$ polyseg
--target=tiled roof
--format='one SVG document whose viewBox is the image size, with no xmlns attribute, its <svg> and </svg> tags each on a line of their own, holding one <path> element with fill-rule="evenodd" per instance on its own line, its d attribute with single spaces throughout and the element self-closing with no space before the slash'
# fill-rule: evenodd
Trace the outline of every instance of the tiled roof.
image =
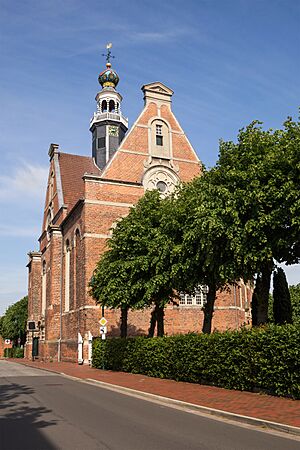
<svg viewBox="0 0 300 450">
<path fill-rule="evenodd" d="M 83 198 L 84 192 L 84 183 L 82 178 L 85 173 L 100 174 L 100 170 L 96 166 L 93 161 L 92 157 L 82 156 L 64 153 L 59 152 L 59 162 L 62 186 L 64 204 L 66 204 L 68 208 L 68 213 L 72 209 L 79 199 Z"/>
</svg>

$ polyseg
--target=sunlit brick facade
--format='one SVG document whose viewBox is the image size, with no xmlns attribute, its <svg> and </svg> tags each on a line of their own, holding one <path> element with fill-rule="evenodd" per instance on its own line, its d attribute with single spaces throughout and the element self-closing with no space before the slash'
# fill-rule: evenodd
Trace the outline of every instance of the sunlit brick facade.
<svg viewBox="0 0 300 450">
<path fill-rule="evenodd" d="M 117 84 L 109 72 L 115 73 L 108 64 L 107 71 L 98 76 L 103 88 L 96 96 L 97 110 L 92 119 L 90 128 L 93 138 L 92 158 L 60 152 L 58 144 L 51 144 L 49 152 L 50 163 L 43 222 L 39 251 L 29 253 L 29 320 L 36 322 L 36 331 L 28 334 L 26 349 L 27 358 L 31 355 L 32 336 L 39 338 L 39 358 L 72 361 L 78 360 L 78 342 L 83 342 L 83 355 L 79 362 L 88 362 L 88 340 L 99 335 L 99 321 L 101 311 L 89 294 L 88 284 L 100 255 L 106 250 L 106 242 L 110 235 L 113 224 L 128 213 L 130 207 L 142 197 L 146 189 L 158 189 L 165 193 L 172 190 L 177 183 L 190 180 L 201 173 L 201 163 L 174 115 L 171 108 L 172 90 L 158 82 L 143 86 L 144 108 L 131 129 L 127 132 L 127 120 L 121 113 L 121 97 L 114 88 Z M 248 322 L 251 291 L 241 283 L 218 295 L 213 320 L 213 329 L 223 330 L 237 328 Z M 165 315 L 165 333 L 169 334 L 201 331 L 203 316 L 201 301 L 183 298 L 175 305 L 168 305 Z M 131 335 L 147 333 L 151 310 L 129 312 L 128 331 Z M 105 316 L 108 321 L 108 336 L 119 335 L 120 311 L 105 310 Z"/>
</svg>

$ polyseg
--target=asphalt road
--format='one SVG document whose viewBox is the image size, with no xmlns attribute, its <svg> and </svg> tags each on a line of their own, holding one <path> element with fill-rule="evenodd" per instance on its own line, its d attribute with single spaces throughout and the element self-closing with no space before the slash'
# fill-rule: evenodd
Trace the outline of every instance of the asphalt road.
<svg viewBox="0 0 300 450">
<path fill-rule="evenodd" d="M 299 450 L 300 445 L 298 441 L 234 425 L 167 407 L 143 400 L 107 390 L 97 386 L 71 380 L 65 377 L 2 360 L 0 360 L 0 450 L 50 450 L 54 449 L 73 450 L 237 450 Z"/>
</svg>

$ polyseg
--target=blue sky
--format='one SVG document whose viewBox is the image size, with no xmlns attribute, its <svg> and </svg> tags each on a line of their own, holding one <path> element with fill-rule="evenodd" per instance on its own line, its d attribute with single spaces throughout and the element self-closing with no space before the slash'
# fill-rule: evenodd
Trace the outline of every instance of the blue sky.
<svg viewBox="0 0 300 450">
<path fill-rule="evenodd" d="M 300 38 L 300 2 L 293 0 L 217 0 L 118 1 L 110 2 L 71 0 L 45 0 L 14 1 L 0 0 L 0 249 L 0 314 L 11 304 L 27 293 L 27 251 L 38 248 L 37 238 L 40 234 L 43 202 L 48 168 L 48 149 L 51 142 L 58 143 L 63 152 L 91 155 L 91 138 L 89 130 L 89 120 L 95 108 L 94 96 L 99 89 L 97 81 L 98 74 L 105 66 L 103 54 L 107 42 L 113 42 L 114 66 L 120 77 L 118 89 L 123 96 L 123 111 L 132 125 L 143 105 L 141 85 L 159 80 L 174 90 L 173 109 L 202 161 L 208 166 L 214 165 L 218 155 L 218 142 L 220 138 L 234 140 L 239 129 L 255 119 L 263 121 L 266 127 L 278 128 L 289 114 L 297 118 L 300 101 L 300 62 L 299 58 Z M 289 284 L 300 283 L 299 265 L 287 270 Z"/>
</svg>

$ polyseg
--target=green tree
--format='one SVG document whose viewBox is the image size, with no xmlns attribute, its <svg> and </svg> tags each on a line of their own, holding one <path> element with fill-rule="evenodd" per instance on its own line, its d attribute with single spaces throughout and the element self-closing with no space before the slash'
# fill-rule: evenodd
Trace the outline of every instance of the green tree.
<svg viewBox="0 0 300 450">
<path fill-rule="evenodd" d="M 160 199 L 157 192 L 148 193 L 116 227 L 109 245 L 113 253 L 112 260 L 126 268 L 128 291 L 126 295 L 128 306 L 142 308 L 154 303 L 155 307 L 148 334 L 152 335 L 157 321 L 159 335 L 163 335 L 163 322 L 164 306 L 174 295 L 173 289 L 192 291 L 199 284 L 206 284 L 209 288 L 204 314 L 203 332 L 210 333 L 216 292 L 242 277 L 246 280 L 257 278 L 253 302 L 253 325 L 265 324 L 268 318 L 268 305 L 271 275 L 276 261 L 290 264 L 298 262 L 300 257 L 300 192 L 298 188 L 300 177 L 299 149 L 300 143 L 300 124 L 289 119 L 285 122 L 283 130 L 263 130 L 257 120 L 239 132 L 237 143 L 221 141 L 219 158 L 217 166 L 191 182 L 182 186 L 174 197 L 164 200 Z"/>
<path fill-rule="evenodd" d="M 177 290 L 191 291 L 199 284 L 208 286 L 207 302 L 204 307 L 204 318 L 202 330 L 205 334 L 211 332 L 213 313 L 217 290 L 226 289 L 227 285 L 236 281 L 244 274 L 244 268 L 240 261 L 235 258 L 235 247 L 239 241 L 239 236 L 236 225 L 235 209 L 227 189 L 215 182 L 215 168 L 181 187 L 173 201 L 174 205 L 172 209 L 173 213 L 171 221 L 173 228 L 173 236 L 178 235 L 174 240 L 172 256 L 174 285 Z"/>
<path fill-rule="evenodd" d="M 121 259 L 115 247 L 114 250 L 110 249 L 105 252 L 100 259 L 95 270 L 92 278 L 90 282 L 90 293 L 100 305 L 114 309 L 121 309 L 120 331 L 121 337 L 127 337 L 127 325 L 128 311 L 129 307 L 138 307 L 139 299 L 134 296 L 135 292 L 130 282 L 131 272 L 131 265 L 124 260 Z"/>
<path fill-rule="evenodd" d="M 235 251 L 235 259 L 242 261 L 246 275 L 257 274 L 254 301 L 253 325 L 266 324 L 268 317 L 268 304 L 271 275 L 274 267 L 274 261 L 283 262 L 290 264 L 298 262 L 300 255 L 300 193 L 299 189 L 300 173 L 299 153 L 300 149 L 300 122 L 293 122 L 290 118 L 285 122 L 282 130 L 262 130 L 259 122 L 255 121 L 247 127 L 239 132 L 237 143 L 229 142 L 221 142 L 219 159 L 215 172 L 215 182 L 225 190 L 232 206 L 232 211 L 236 218 L 236 226 L 239 239 Z"/>
<path fill-rule="evenodd" d="M 4 316 L 0 316 L 0 336 L 3 336 L 2 331 L 2 327 Z"/>
<path fill-rule="evenodd" d="M 9 339 L 13 340 L 15 345 L 18 343 L 18 339 L 20 339 L 20 344 L 24 345 L 26 338 L 26 330 L 28 314 L 28 297 L 26 296 L 14 304 L 8 307 L 4 315 L 1 319 L 1 325 L 0 330 L 1 334 L 4 339 Z"/>
<path fill-rule="evenodd" d="M 91 293 L 98 303 L 113 308 L 123 307 L 123 311 L 129 308 L 140 309 L 154 305 L 149 330 L 149 336 L 153 336 L 157 324 L 157 335 L 161 337 L 164 333 L 164 307 L 174 295 L 171 274 L 172 266 L 170 260 L 170 254 L 172 247 L 172 236 L 168 236 L 164 229 L 163 224 L 165 219 L 164 206 L 168 201 L 160 198 L 158 191 L 152 191 L 146 193 L 130 211 L 128 215 L 118 222 L 112 234 L 112 238 L 108 242 L 108 252 L 100 259 L 91 281 Z M 123 336 L 127 333 L 123 332 Z"/>
<path fill-rule="evenodd" d="M 280 325 L 286 323 L 292 323 L 292 312 L 291 299 L 288 285 L 285 274 L 282 268 L 279 267 L 273 274 L 273 303 L 274 323 Z"/>
<path fill-rule="evenodd" d="M 300 324 L 300 284 L 296 284 L 298 285 L 291 286 L 289 287 L 291 299 L 293 319 L 294 324 L 299 326 Z"/>
</svg>

